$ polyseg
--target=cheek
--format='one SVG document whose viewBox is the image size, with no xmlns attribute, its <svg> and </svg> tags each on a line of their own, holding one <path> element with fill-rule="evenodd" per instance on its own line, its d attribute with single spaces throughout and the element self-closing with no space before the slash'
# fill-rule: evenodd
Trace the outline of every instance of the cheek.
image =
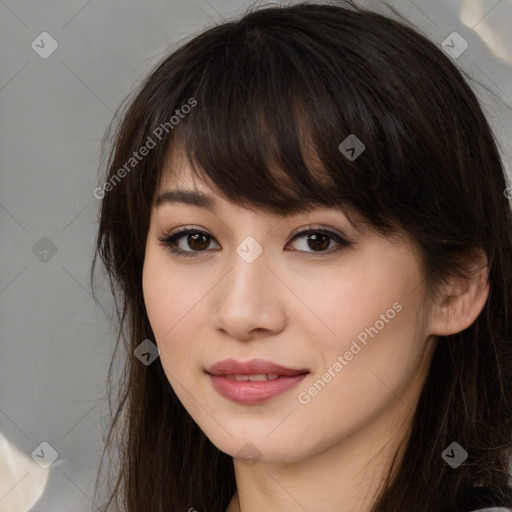
<svg viewBox="0 0 512 512">
<path fill-rule="evenodd" d="M 176 376 L 180 381 L 191 374 L 186 372 L 198 364 L 199 345 L 204 337 L 201 326 L 204 322 L 205 316 L 201 309 L 202 301 L 211 286 L 205 281 L 185 270 L 177 271 L 175 266 L 171 266 L 165 256 L 158 255 L 154 249 L 147 252 L 143 270 L 142 282 L 145 305 L 149 321 L 155 337 L 155 342 L 159 348 L 163 368 L 168 376 Z"/>
<path fill-rule="evenodd" d="M 142 282 L 145 306 L 149 321 L 155 338 L 155 343 L 160 347 L 162 363 L 168 358 L 169 346 L 176 328 L 186 311 L 186 302 L 183 298 L 182 287 L 178 278 L 175 273 L 172 278 L 163 258 L 153 250 L 149 249 L 146 254 L 143 270 Z"/>
<path fill-rule="evenodd" d="M 190 279 L 186 273 L 178 271 L 170 265 L 166 256 L 160 248 L 149 247 L 147 250 L 143 268 L 142 281 L 144 300 L 149 320 L 158 341 L 163 342 L 173 333 L 181 321 L 185 320 L 187 312 L 192 308 L 197 299 L 198 291 L 197 286 L 190 286 Z"/>
<path fill-rule="evenodd" d="M 422 305 L 418 284 L 422 281 L 416 268 L 407 260 L 401 260 L 399 266 L 394 259 L 383 260 L 383 264 L 366 265 L 363 260 L 359 269 L 351 269 L 350 273 L 341 272 L 335 279 L 322 279 L 316 275 L 314 292 L 305 280 L 300 285 L 299 292 L 315 314 L 315 323 L 301 325 L 307 329 L 319 356 L 316 379 L 320 379 L 315 390 L 311 389 L 312 396 L 322 395 L 321 401 L 327 408 L 329 401 L 358 408 L 363 404 L 359 402 L 362 393 L 367 397 L 362 401 L 369 407 L 377 406 L 380 399 L 390 394 L 389 389 L 401 389 L 412 377 L 423 357 L 425 348 L 424 327 L 420 313 Z M 307 386 L 314 385 L 313 378 L 300 390 L 308 392 Z"/>
<path fill-rule="evenodd" d="M 332 318 L 334 327 L 338 334 L 333 342 L 324 341 L 320 349 L 322 364 L 317 367 L 317 372 L 298 389 L 295 398 L 298 410 L 305 418 L 304 427 L 297 437 L 297 443 L 301 436 L 313 431 L 323 432 L 322 438 L 315 441 L 315 450 L 322 449 L 372 423 L 386 411 L 399 416 L 413 406 L 413 396 L 422 384 L 418 379 L 423 353 L 423 340 L 414 338 L 416 331 L 415 313 L 413 304 L 407 300 L 406 304 L 395 304 L 395 309 L 384 301 L 384 308 L 377 304 L 371 315 L 366 309 L 356 317 L 343 314 Z M 387 322 L 380 323 L 380 313 L 384 313 Z"/>
<path fill-rule="evenodd" d="M 306 315 L 297 316 L 318 345 L 328 352 L 348 350 L 352 342 L 359 334 L 359 340 L 364 344 L 365 339 L 371 339 L 372 334 L 388 331 L 404 317 L 404 300 L 417 283 L 416 275 L 413 269 L 398 267 L 393 260 L 387 261 L 383 259 L 381 263 L 361 261 L 355 265 L 333 271 L 313 271 L 294 279 L 294 292 L 307 307 Z"/>
</svg>

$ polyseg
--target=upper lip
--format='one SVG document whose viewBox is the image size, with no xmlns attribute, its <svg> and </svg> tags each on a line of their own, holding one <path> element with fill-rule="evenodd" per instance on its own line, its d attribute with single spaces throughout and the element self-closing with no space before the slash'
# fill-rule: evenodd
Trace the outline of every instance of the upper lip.
<svg viewBox="0 0 512 512">
<path fill-rule="evenodd" d="M 308 373 L 310 372 L 306 369 L 296 369 L 288 368 L 264 359 L 253 359 L 246 361 L 240 361 L 233 359 L 226 359 L 216 363 L 206 370 L 207 372 L 213 375 L 245 375 L 266 374 L 271 373 L 286 376 L 290 376 Z"/>
</svg>

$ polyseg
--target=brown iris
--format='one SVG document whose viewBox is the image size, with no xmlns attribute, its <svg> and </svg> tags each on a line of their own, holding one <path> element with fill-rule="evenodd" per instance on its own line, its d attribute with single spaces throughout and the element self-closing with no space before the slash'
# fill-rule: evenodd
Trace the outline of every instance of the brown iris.
<svg viewBox="0 0 512 512">
<path fill-rule="evenodd" d="M 209 237 L 202 233 L 192 233 L 194 234 L 189 234 L 187 238 L 187 242 L 192 249 L 200 251 L 207 248 L 209 244 Z"/>
<path fill-rule="evenodd" d="M 308 235 L 308 244 L 311 249 L 318 249 L 322 250 L 323 249 L 327 249 L 329 245 L 329 241 L 330 237 L 324 234 L 319 233 L 321 234 L 316 234 Z M 310 243 L 312 242 L 313 244 Z"/>
</svg>

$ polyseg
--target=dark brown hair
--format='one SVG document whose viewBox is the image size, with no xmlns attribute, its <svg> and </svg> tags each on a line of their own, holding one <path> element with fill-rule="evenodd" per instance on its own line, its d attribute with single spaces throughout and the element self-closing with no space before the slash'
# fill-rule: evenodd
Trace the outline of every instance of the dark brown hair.
<svg viewBox="0 0 512 512">
<path fill-rule="evenodd" d="M 413 420 L 411 435 L 396 475 L 374 505 L 373 512 L 417 511 L 462 511 L 471 485 L 486 485 L 498 492 L 508 484 L 512 443 L 512 354 L 510 313 L 512 309 L 512 215 L 504 190 L 507 185 L 496 141 L 475 95 L 452 60 L 433 42 L 406 24 L 347 2 L 342 6 L 310 3 L 252 9 L 241 19 L 210 28 L 173 51 L 147 77 L 124 112 L 115 132 L 99 195 L 102 199 L 95 255 L 91 271 L 91 285 L 97 257 L 103 261 L 115 301 L 119 334 L 109 374 L 109 386 L 120 339 L 125 340 L 125 362 L 105 451 L 118 449 L 106 510 L 117 504 L 123 512 L 181 512 L 193 507 L 199 511 L 224 512 L 236 488 L 232 457 L 215 448 L 175 396 L 158 359 L 146 367 L 132 353 L 145 338 L 155 341 L 142 298 L 142 270 L 152 202 L 168 153 L 183 147 L 194 171 L 239 205 L 285 214 L 313 205 L 348 206 L 384 237 L 403 230 L 418 246 L 427 289 L 433 296 L 449 276 L 466 275 L 465 259 L 477 248 L 483 248 L 488 258 L 490 294 L 481 314 L 469 328 L 439 340 Z M 455 440 L 468 452 L 468 459 L 455 470 L 448 466 L 440 455 Z M 338 147 L 352 133 L 366 146 L 363 152 L 352 161 Z M 148 137 L 155 143 L 143 158 L 126 165 L 142 146 L 149 147 Z M 180 110 L 179 122 L 169 120 Z"/>
</svg>

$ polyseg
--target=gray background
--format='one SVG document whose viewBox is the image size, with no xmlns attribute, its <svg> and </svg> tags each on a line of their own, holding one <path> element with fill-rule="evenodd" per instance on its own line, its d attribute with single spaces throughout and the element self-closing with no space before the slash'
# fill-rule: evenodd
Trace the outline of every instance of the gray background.
<svg viewBox="0 0 512 512">
<path fill-rule="evenodd" d="M 0 253 L 0 433 L 29 456 L 43 440 L 51 444 L 60 456 L 49 469 L 49 480 L 42 499 L 30 510 L 34 512 L 89 511 L 100 505 L 92 503 L 94 481 L 102 446 L 101 429 L 107 410 L 100 399 L 104 397 L 107 371 L 116 335 L 101 308 L 92 301 L 88 280 L 97 226 L 98 201 L 91 192 L 98 184 L 100 141 L 120 102 L 166 52 L 207 26 L 240 14 L 252 3 L 229 0 L 103 0 L 0 0 L 0 166 L 1 172 L 0 205 L 1 248 Z M 507 172 L 511 169 L 512 134 L 512 37 L 508 28 L 512 22 L 512 0 L 390 1 L 432 40 L 440 44 L 453 30 L 464 36 L 470 47 L 455 61 L 495 94 L 474 86 L 502 147 Z M 58 42 L 58 49 L 46 59 L 40 57 L 30 44 L 46 31 Z M 111 312 L 112 300 L 106 290 L 100 301 Z M 364 3 L 393 16 L 377 2 Z M 53 247 L 56 252 L 44 254 L 41 250 Z"/>
</svg>

